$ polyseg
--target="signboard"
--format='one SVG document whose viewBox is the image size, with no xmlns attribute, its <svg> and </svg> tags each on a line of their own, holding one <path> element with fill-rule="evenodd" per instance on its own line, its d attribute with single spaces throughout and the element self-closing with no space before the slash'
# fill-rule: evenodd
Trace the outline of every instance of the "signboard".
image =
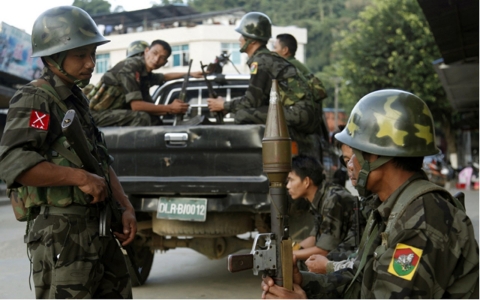
<svg viewBox="0 0 480 300">
<path fill-rule="evenodd" d="M 0 72 L 8 73 L 27 80 L 31 80 L 39 77 L 43 68 L 43 64 L 40 58 L 31 58 L 32 49 L 31 46 L 31 36 L 27 33 L 15 27 L 9 25 L 1 21 L 0 26 Z"/>
</svg>

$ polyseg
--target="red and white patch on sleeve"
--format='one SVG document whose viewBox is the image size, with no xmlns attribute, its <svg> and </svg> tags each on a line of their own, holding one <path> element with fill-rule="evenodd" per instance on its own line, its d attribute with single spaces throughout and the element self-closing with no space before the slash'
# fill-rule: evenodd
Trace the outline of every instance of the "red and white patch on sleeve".
<svg viewBox="0 0 480 300">
<path fill-rule="evenodd" d="M 36 110 L 32 110 L 30 116 L 29 127 L 42 130 L 48 130 L 50 115 Z"/>
</svg>

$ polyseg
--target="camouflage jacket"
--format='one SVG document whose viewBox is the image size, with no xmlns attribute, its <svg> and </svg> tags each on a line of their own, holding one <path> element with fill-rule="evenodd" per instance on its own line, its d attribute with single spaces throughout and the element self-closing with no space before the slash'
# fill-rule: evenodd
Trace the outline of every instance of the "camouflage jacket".
<svg viewBox="0 0 480 300">
<path fill-rule="evenodd" d="M 310 212 L 314 215 L 315 221 L 315 225 L 310 234 L 312 236 L 316 236 L 316 246 L 327 251 L 331 251 L 337 248 L 341 242 L 350 250 L 355 250 L 355 235 L 350 233 L 353 224 L 354 216 L 355 196 L 352 195 L 342 186 L 323 181 L 318 188 L 310 207 Z"/>
<path fill-rule="evenodd" d="M 48 161 L 58 165 L 76 167 L 51 148 L 56 140 L 65 141 L 66 139 L 61 130 L 61 125 L 65 112 L 59 106 L 50 94 L 43 89 L 29 83 L 18 90 L 10 101 L 6 125 L 0 144 L 0 178 L 5 181 L 8 188 L 18 188 L 19 196 L 26 198 L 26 207 L 47 204 L 57 206 L 66 206 L 72 203 L 86 204 L 85 195 L 76 187 L 65 186 L 55 187 L 22 187 L 15 180 L 20 174 L 41 162 Z M 86 136 L 93 148 L 92 154 L 103 163 L 106 170 L 111 161 L 101 134 L 95 126 L 89 112 L 87 100 L 77 85 L 70 89 L 55 75 L 49 69 L 44 68 L 41 78 L 48 82 L 61 99 L 57 100 L 63 102 L 68 109 L 74 109 L 81 123 Z"/>
<path fill-rule="evenodd" d="M 250 79 L 249 86 L 244 96 L 232 100 L 224 103 L 224 111 L 236 113 L 240 110 L 251 109 L 267 108 L 269 104 L 270 92 L 272 84 L 272 79 L 277 79 L 279 87 L 279 93 L 284 107 L 285 117 L 288 127 L 300 133 L 311 133 L 318 132 L 322 111 L 321 104 L 313 101 L 313 95 L 309 88 L 307 79 L 301 75 L 293 65 L 277 54 L 270 51 L 265 47 L 261 47 L 251 56 L 247 62 L 250 68 Z M 266 123 L 266 109 L 264 109 L 265 113 L 263 117 L 256 123 Z"/>
<path fill-rule="evenodd" d="M 355 298 L 461 298 L 478 297 L 479 265 L 478 245 L 475 239 L 473 227 L 471 221 L 465 213 L 444 199 L 440 193 L 434 192 L 427 193 L 417 198 L 407 206 L 405 211 L 399 218 L 388 235 L 384 232 L 393 207 L 404 188 L 408 189 L 408 184 L 413 181 L 426 178 L 424 174 L 418 173 L 410 178 L 373 212 L 369 220 L 373 226 L 367 226 L 365 233 L 370 235 L 373 227 L 378 226 L 378 233 L 374 238 L 372 246 L 368 249 L 364 246 L 360 248 L 353 269 L 345 269 L 324 275 L 302 272 L 303 278 L 302 285 L 309 298 L 335 298 L 344 297 L 343 292 L 354 276 L 360 263 L 360 259 L 366 250 L 366 264 L 357 279 L 361 284 L 361 293 Z"/>
<path fill-rule="evenodd" d="M 150 93 L 150 88 L 155 85 L 161 85 L 165 82 L 163 74 L 150 72 L 146 72 L 145 59 L 142 55 L 139 57 L 131 57 L 119 62 L 102 76 L 101 80 L 107 87 L 112 86 L 120 87 L 120 90 L 124 93 L 120 97 L 116 97 L 113 103 L 109 104 L 109 108 L 101 107 L 96 110 L 115 109 L 131 109 L 129 103 L 133 100 L 141 100 L 153 103 Z"/>
<path fill-rule="evenodd" d="M 293 65 L 306 77 L 310 76 L 312 73 L 310 69 L 304 64 L 302 63 L 293 56 L 288 56 L 290 57 L 286 58 L 288 61 L 289 62 Z"/>
</svg>

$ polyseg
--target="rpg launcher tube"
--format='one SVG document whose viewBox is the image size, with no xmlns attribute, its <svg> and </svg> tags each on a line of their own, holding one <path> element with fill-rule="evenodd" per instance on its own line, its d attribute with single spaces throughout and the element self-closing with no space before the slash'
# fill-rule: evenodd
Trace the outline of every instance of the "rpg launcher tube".
<svg viewBox="0 0 480 300">
<path fill-rule="evenodd" d="M 286 123 L 282 104 L 279 99 L 277 80 L 272 80 L 272 86 L 270 94 L 270 100 L 265 130 L 264 136 L 262 142 L 263 170 L 267 175 L 270 185 L 269 189 L 271 198 L 271 229 L 275 240 L 277 261 L 276 272 L 272 277 L 277 285 L 283 286 L 288 280 L 284 281 L 284 275 L 282 269 L 282 254 L 286 255 L 282 248 L 282 240 L 288 239 L 288 226 L 286 218 L 287 212 L 286 181 L 288 174 L 291 170 L 291 142 Z M 294 266 L 283 266 L 283 268 L 288 267 L 292 268 Z M 292 255 L 290 250 L 290 257 Z"/>
</svg>

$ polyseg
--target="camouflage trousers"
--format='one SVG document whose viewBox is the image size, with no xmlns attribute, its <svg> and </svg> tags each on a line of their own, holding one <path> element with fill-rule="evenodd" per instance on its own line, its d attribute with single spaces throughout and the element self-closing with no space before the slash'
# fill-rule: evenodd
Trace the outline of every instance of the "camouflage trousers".
<svg viewBox="0 0 480 300">
<path fill-rule="evenodd" d="M 29 232 L 26 240 L 31 259 L 36 298 L 118 298 L 132 298 L 131 282 L 122 251 L 113 237 L 99 237 L 99 226 L 98 211 L 82 206 L 73 206 L 65 208 L 50 207 L 49 211 L 43 211 L 34 221 L 33 226 Z M 64 214 L 59 212 L 65 210 Z"/>
<path fill-rule="evenodd" d="M 101 127 L 116 126 L 146 126 L 161 125 L 162 123 L 159 117 L 151 115 L 145 112 L 129 110 L 125 109 L 114 109 L 116 110 L 91 111 L 91 114 L 97 126 Z"/>
</svg>

